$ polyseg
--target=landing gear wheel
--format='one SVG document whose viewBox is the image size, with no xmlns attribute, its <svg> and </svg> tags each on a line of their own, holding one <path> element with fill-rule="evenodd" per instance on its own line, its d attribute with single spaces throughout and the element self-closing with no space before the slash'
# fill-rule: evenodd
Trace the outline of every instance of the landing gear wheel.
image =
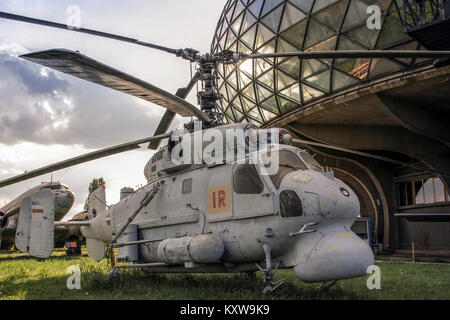
<svg viewBox="0 0 450 320">
<path fill-rule="evenodd" d="M 267 284 L 263 291 L 263 295 L 269 292 L 273 292 L 285 282 L 285 279 L 284 279 L 277 281 L 273 281 L 274 274 L 275 274 L 279 266 L 279 262 L 278 261 L 274 269 L 272 269 L 271 250 L 270 246 L 264 243 L 263 247 L 266 257 L 266 268 L 263 269 L 257 262 L 256 265 L 263 274 L 263 282 Z"/>
</svg>

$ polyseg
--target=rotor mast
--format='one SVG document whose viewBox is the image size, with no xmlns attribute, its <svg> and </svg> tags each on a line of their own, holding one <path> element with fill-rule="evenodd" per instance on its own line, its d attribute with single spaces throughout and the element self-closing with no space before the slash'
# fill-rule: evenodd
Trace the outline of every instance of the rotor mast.
<svg viewBox="0 0 450 320">
<path fill-rule="evenodd" d="M 222 99 L 222 95 L 217 91 L 217 74 L 216 72 L 218 63 L 229 63 L 233 61 L 228 56 L 228 54 L 218 54 L 212 55 L 208 53 L 200 55 L 198 51 L 191 49 L 181 49 L 176 52 L 176 55 L 188 61 L 198 63 L 198 69 L 199 75 L 198 80 L 202 82 L 202 90 L 198 92 L 197 97 L 200 108 L 211 120 L 202 124 L 203 128 L 209 128 L 223 124 L 223 117 L 222 113 L 218 111 L 218 106 L 217 101 Z M 186 129 L 193 130 L 193 122 L 186 124 Z"/>
<path fill-rule="evenodd" d="M 201 79 L 203 86 L 203 90 L 199 92 L 197 96 L 200 107 L 203 112 L 211 119 L 210 123 L 206 124 L 207 127 L 211 127 L 219 125 L 223 123 L 222 116 L 217 109 L 218 108 L 217 101 L 222 99 L 222 95 L 217 92 L 217 76 L 216 72 L 217 68 L 217 62 L 214 57 L 207 53 L 201 57 L 199 64 L 199 70 L 201 74 Z"/>
</svg>

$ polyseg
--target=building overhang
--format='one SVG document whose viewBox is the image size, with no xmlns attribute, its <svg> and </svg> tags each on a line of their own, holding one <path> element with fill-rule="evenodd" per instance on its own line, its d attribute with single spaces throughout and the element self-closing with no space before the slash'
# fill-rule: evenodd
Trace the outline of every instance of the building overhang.
<svg viewBox="0 0 450 320">
<path fill-rule="evenodd" d="M 385 107 L 380 108 L 381 102 L 377 95 L 383 94 L 402 99 L 409 99 L 415 103 L 420 96 L 437 97 L 443 101 L 450 100 L 448 94 L 450 87 L 450 66 L 439 68 L 429 65 L 422 67 L 400 72 L 376 79 L 327 96 L 293 110 L 270 121 L 263 127 L 283 127 L 292 122 L 314 124 L 361 124 L 370 125 L 375 123 L 390 126 L 402 124 L 395 117 L 391 117 Z"/>
<path fill-rule="evenodd" d="M 394 215 L 395 217 L 404 218 L 411 222 L 449 222 L 450 220 L 450 213 L 429 213 L 426 212 L 422 213 L 395 213 Z"/>
</svg>

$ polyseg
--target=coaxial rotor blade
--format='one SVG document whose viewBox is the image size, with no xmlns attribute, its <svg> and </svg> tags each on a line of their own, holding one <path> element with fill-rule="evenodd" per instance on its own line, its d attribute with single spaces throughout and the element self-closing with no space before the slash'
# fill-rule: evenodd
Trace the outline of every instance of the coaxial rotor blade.
<svg viewBox="0 0 450 320">
<path fill-rule="evenodd" d="M 64 49 L 55 49 L 22 55 L 20 57 L 38 64 L 42 65 L 87 81 L 95 83 L 112 89 L 126 93 L 161 106 L 184 117 L 194 116 L 200 120 L 206 122 L 210 121 L 209 117 L 196 107 L 185 100 L 178 97 L 168 92 L 149 83 L 134 77 L 88 57 L 78 52 Z"/>
<path fill-rule="evenodd" d="M 178 54 L 179 50 L 153 44 L 137 40 L 137 39 L 126 37 L 109 33 L 93 30 L 84 28 L 80 28 L 72 27 L 66 24 L 57 23 L 49 21 L 37 19 L 20 15 L 13 14 L 4 12 L 0 12 L 0 18 L 12 20 L 34 24 L 66 30 L 97 36 L 126 42 L 159 50 L 174 54 Z"/>
<path fill-rule="evenodd" d="M 347 153 L 353 154 L 378 160 L 402 166 L 411 168 L 417 170 L 435 173 L 444 176 L 450 177 L 450 173 L 445 172 L 427 168 L 422 166 L 419 166 L 389 158 L 369 153 L 341 147 L 338 146 L 321 143 L 300 139 L 293 139 L 292 141 L 296 143 L 307 145 L 316 146 L 328 149 L 340 151 Z"/>
<path fill-rule="evenodd" d="M 450 51 L 433 51 L 411 50 L 338 50 L 334 51 L 312 51 L 290 52 L 271 53 L 253 54 L 245 54 L 239 53 L 237 60 L 255 59 L 262 58 L 278 58 L 297 57 L 300 59 L 321 59 L 344 58 L 419 58 L 450 58 Z"/>
<path fill-rule="evenodd" d="M 72 158 L 59 162 L 34 170 L 25 173 L 17 176 L 0 181 L 0 188 L 22 181 L 26 180 L 48 173 L 54 172 L 54 171 L 66 168 L 97 159 L 128 151 L 140 148 L 140 144 L 163 139 L 170 137 L 170 133 L 166 134 L 150 137 L 103 149 Z"/>
<path fill-rule="evenodd" d="M 173 121 L 176 114 L 168 110 L 166 110 L 154 134 L 156 135 L 163 134 L 167 131 Z M 178 89 L 175 95 L 183 99 L 186 99 L 192 89 L 199 80 L 201 75 L 199 71 L 197 71 L 192 78 L 186 87 Z M 148 148 L 154 150 L 158 149 L 161 142 L 161 140 L 157 141 L 154 141 L 149 144 Z"/>
</svg>

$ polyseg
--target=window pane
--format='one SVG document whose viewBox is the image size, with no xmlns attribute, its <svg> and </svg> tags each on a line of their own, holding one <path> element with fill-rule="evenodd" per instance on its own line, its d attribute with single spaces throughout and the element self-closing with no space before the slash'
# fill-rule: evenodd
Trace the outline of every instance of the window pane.
<svg viewBox="0 0 450 320">
<path fill-rule="evenodd" d="M 445 201 L 445 197 L 444 190 L 445 190 L 444 186 L 442 182 L 439 178 L 434 178 L 435 193 L 436 197 L 436 202 L 443 202 Z"/>
<path fill-rule="evenodd" d="M 425 181 L 424 186 L 425 199 L 425 203 L 434 203 L 434 196 L 433 183 L 433 179 L 430 178 Z"/>
<path fill-rule="evenodd" d="M 253 47 L 255 40 L 256 29 L 256 25 L 255 25 L 240 38 L 251 47 L 253 48 Z"/>
<path fill-rule="evenodd" d="M 324 72 L 310 77 L 304 80 L 307 82 L 319 87 L 320 88 L 326 91 L 329 91 L 330 85 L 331 70 L 328 70 Z"/>
<path fill-rule="evenodd" d="M 261 16 L 263 16 L 282 2 L 282 0 L 266 0 L 264 6 L 263 10 L 261 14 Z"/>
<path fill-rule="evenodd" d="M 243 164 L 241 165 L 236 165 L 233 170 L 233 187 L 235 192 L 239 194 L 259 194 L 263 192 L 264 186 L 254 165 Z"/>
<path fill-rule="evenodd" d="M 281 16 L 283 12 L 283 6 L 280 6 L 264 18 L 262 20 L 263 23 L 267 26 L 274 32 L 278 32 L 279 24 L 280 24 Z"/>
<path fill-rule="evenodd" d="M 336 31 L 338 31 L 347 8 L 347 1 L 340 1 L 327 7 L 314 15 L 314 17 L 324 24 L 325 24 Z"/>
<path fill-rule="evenodd" d="M 302 48 L 307 25 L 307 19 L 305 19 L 300 22 L 294 26 L 288 29 L 281 34 L 281 36 L 295 46 L 300 49 Z"/>
<path fill-rule="evenodd" d="M 61 188 L 60 185 L 52 185 L 48 186 L 43 187 L 49 189 L 53 190 L 57 190 Z"/>
<path fill-rule="evenodd" d="M 307 170 L 307 167 L 303 161 L 299 157 L 296 153 L 288 150 L 282 150 L 278 151 L 272 151 L 275 152 L 279 152 L 278 156 L 279 162 L 279 166 L 278 170 L 276 174 L 270 176 L 271 179 L 276 188 L 278 189 L 284 177 L 288 174 L 296 170 Z M 271 166 L 270 160 L 271 154 L 270 150 L 268 153 L 261 156 L 263 163 L 268 164 L 265 166 Z"/>
<path fill-rule="evenodd" d="M 405 191 L 406 185 L 406 183 L 402 182 L 404 183 L 399 183 L 398 186 L 399 204 L 399 206 L 403 206 L 407 205 L 406 195 Z"/>
<path fill-rule="evenodd" d="M 298 84 L 296 84 L 280 92 L 282 94 L 300 102 L 301 98 L 300 97 L 300 89 Z"/>
<path fill-rule="evenodd" d="M 300 64 L 299 59 L 294 59 L 296 58 L 292 59 L 289 59 L 282 62 L 279 66 L 282 70 L 286 72 L 296 79 L 300 78 L 299 77 L 300 69 Z"/>
<path fill-rule="evenodd" d="M 411 39 L 403 30 L 402 26 L 401 21 L 389 15 L 385 20 L 383 24 L 382 30 L 377 43 L 376 49 L 385 49 L 396 45 L 406 41 L 411 40 Z"/>
<path fill-rule="evenodd" d="M 261 10 L 262 2 L 263 1 L 255 1 L 249 6 L 249 10 L 257 17 L 258 17 Z"/>
<path fill-rule="evenodd" d="M 278 109 L 277 102 L 274 96 L 273 96 L 267 100 L 263 102 L 262 103 L 262 107 L 263 107 L 270 111 L 277 113 L 279 112 Z"/>
<path fill-rule="evenodd" d="M 421 181 L 416 181 L 414 182 L 415 190 L 415 203 L 418 204 L 423 204 L 424 202 L 423 186 L 423 182 L 420 180 Z"/>
<path fill-rule="evenodd" d="M 310 10 L 314 1 L 315 0 L 290 0 L 290 2 L 294 4 L 297 7 L 303 11 L 303 12 L 308 13 Z"/>
<path fill-rule="evenodd" d="M 322 167 L 308 152 L 304 151 L 300 153 L 300 155 L 302 158 L 311 169 L 317 171 L 322 171 Z"/>
<path fill-rule="evenodd" d="M 286 6 L 281 26 L 280 31 L 283 31 L 298 22 L 306 18 L 306 15 L 302 12 L 301 11 L 296 9 L 295 7 L 288 3 Z"/>
<path fill-rule="evenodd" d="M 411 182 L 407 182 L 406 185 L 406 195 L 407 205 L 411 205 L 415 204 L 413 202 L 412 183 Z"/>
<path fill-rule="evenodd" d="M 270 175 L 272 182 L 276 188 L 277 189 L 279 188 L 284 177 L 295 170 L 294 168 L 290 167 L 280 166 L 277 173 L 273 175 Z"/>
<path fill-rule="evenodd" d="M 279 96 L 280 108 L 281 113 L 284 113 L 296 108 L 297 106 L 298 108 L 299 104 L 295 102 L 285 99 Z"/>
<path fill-rule="evenodd" d="M 305 42 L 305 44 L 304 49 L 308 48 L 314 45 L 332 37 L 335 35 L 335 32 L 330 28 L 318 22 L 313 18 L 311 18 L 309 24 L 307 36 Z"/>
<path fill-rule="evenodd" d="M 324 95 L 324 93 L 320 91 L 306 85 L 302 85 L 302 90 L 304 103 L 305 102 Z"/>
<path fill-rule="evenodd" d="M 186 179 L 183 181 L 182 188 L 182 194 L 190 193 L 192 190 L 192 178 L 188 178 L 190 179 Z"/>
<path fill-rule="evenodd" d="M 307 168 L 302 160 L 300 159 L 298 155 L 291 151 L 287 150 L 281 150 L 279 153 L 279 162 L 280 166 L 291 166 L 295 168 L 297 168 L 301 170 L 307 170 Z"/>
<path fill-rule="evenodd" d="M 284 217 L 297 217 L 302 215 L 303 214 L 302 205 L 301 201 L 296 193 L 296 192 L 289 190 L 284 190 L 280 195 L 280 208 L 281 216 Z"/>
</svg>

